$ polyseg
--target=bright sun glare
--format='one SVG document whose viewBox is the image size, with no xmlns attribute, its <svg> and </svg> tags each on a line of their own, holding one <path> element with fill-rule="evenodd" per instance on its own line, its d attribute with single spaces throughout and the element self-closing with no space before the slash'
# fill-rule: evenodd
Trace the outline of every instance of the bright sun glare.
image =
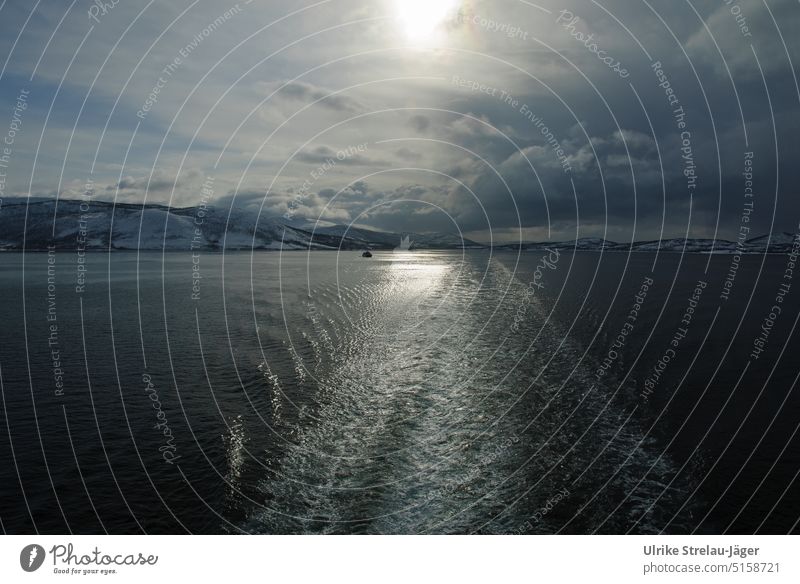
<svg viewBox="0 0 800 584">
<path fill-rule="evenodd" d="M 459 0 L 395 0 L 395 9 L 399 20 L 408 39 L 416 43 L 424 43 L 433 40 L 439 26 L 447 19 L 455 15 Z"/>
</svg>

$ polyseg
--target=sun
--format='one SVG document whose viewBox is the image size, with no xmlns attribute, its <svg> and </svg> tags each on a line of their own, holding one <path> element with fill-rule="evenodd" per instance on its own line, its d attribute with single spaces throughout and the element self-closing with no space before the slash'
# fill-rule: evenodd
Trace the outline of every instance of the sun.
<svg viewBox="0 0 800 584">
<path fill-rule="evenodd" d="M 435 40 L 439 28 L 446 20 L 455 16 L 460 0 L 394 0 L 395 11 L 400 25 L 409 41 L 416 44 L 426 44 Z"/>
</svg>

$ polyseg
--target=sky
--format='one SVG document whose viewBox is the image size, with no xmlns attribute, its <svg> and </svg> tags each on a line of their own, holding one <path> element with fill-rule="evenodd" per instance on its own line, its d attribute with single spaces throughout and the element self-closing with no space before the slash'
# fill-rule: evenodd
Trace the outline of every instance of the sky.
<svg viewBox="0 0 800 584">
<path fill-rule="evenodd" d="M 800 62 L 800 4 L 794 0 L 612 0 L 575 2 L 511 0 L 324 0 L 316 2 L 156 0 L 0 0 L 0 196 L 6 203 L 18 197 L 78 198 L 86 193 L 105 201 L 193 206 L 205 201 L 216 209 L 247 208 L 265 218 L 353 225 L 388 231 L 461 233 L 477 241 L 562 240 L 593 236 L 621 242 L 683 236 L 735 239 L 744 227 L 752 237 L 774 231 L 798 232 L 800 168 L 797 146 L 800 96 L 794 63 Z"/>
</svg>

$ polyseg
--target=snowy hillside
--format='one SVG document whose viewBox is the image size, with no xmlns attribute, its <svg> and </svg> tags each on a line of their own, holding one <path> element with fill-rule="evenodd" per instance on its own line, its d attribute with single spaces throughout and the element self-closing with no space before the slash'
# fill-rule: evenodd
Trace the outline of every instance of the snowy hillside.
<svg viewBox="0 0 800 584">
<path fill-rule="evenodd" d="M 255 214 L 241 209 L 172 208 L 154 203 L 145 206 L 94 201 L 87 203 L 75 200 L 6 199 L 0 207 L 0 250 L 43 250 L 53 246 L 59 249 L 130 250 L 243 250 L 342 249 L 346 250 L 443 249 L 480 249 L 488 247 L 455 234 L 425 234 L 381 232 L 361 227 L 315 223 L 304 218 L 259 217 Z M 497 250 L 540 250 L 546 248 L 582 251 L 633 252 L 736 253 L 738 244 L 730 241 L 709 239 L 667 239 L 629 243 L 619 243 L 599 238 L 581 238 L 576 240 L 559 242 L 530 242 L 494 245 Z M 775 233 L 747 240 L 742 247 L 742 253 L 791 253 L 796 237 L 788 233 Z"/>
<path fill-rule="evenodd" d="M 114 204 L 100 201 L 85 203 L 75 200 L 7 200 L 0 208 L 0 250 L 43 250 L 51 246 L 61 249 L 129 250 L 252 249 L 272 250 L 289 249 L 393 249 L 400 245 L 402 235 L 344 226 L 317 227 L 306 221 L 285 221 L 281 218 L 265 218 L 241 209 L 172 208 L 161 205 Z M 475 247 L 480 245 L 456 236 L 438 234 L 430 235 L 405 234 L 414 243 L 412 247 L 421 249 Z"/>
<path fill-rule="evenodd" d="M 196 208 L 174 209 L 158 205 L 139 205 L 117 204 L 95 201 L 81 207 L 81 201 L 67 200 L 55 201 L 49 200 L 29 203 L 5 204 L 0 209 L 0 249 L 13 250 L 39 250 L 54 246 L 59 249 L 75 249 L 80 246 L 90 249 L 107 250 L 119 249 L 174 250 L 205 249 L 289 249 L 327 248 L 334 247 L 339 243 L 323 240 L 311 242 L 309 233 L 282 224 L 274 220 L 260 220 L 240 212 L 232 213 L 229 220 L 227 212 L 203 211 Z"/>
<path fill-rule="evenodd" d="M 526 242 L 522 243 L 498 245 L 494 248 L 517 250 L 540 250 L 545 248 L 566 250 L 587 251 L 639 252 L 709 253 L 720 254 L 729 254 L 737 252 L 737 243 L 721 239 L 687 238 L 677 238 L 627 243 L 618 243 L 598 238 L 581 238 L 577 240 L 562 242 Z M 771 236 L 763 236 L 748 240 L 741 246 L 741 253 L 792 253 L 795 237 L 790 233 L 778 233 Z"/>
</svg>

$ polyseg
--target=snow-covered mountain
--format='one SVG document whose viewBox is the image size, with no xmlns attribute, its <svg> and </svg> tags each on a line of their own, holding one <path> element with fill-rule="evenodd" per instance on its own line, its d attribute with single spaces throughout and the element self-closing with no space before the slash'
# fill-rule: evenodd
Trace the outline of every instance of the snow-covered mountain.
<svg viewBox="0 0 800 584">
<path fill-rule="evenodd" d="M 263 217 L 243 209 L 220 209 L 195 207 L 175 208 L 155 204 L 137 205 L 98 201 L 84 202 L 77 200 L 7 200 L 0 208 L 0 250 L 43 250 L 51 246 L 61 249 L 83 248 L 101 250 L 130 249 L 154 250 L 245 249 L 277 250 L 306 249 L 393 249 L 401 244 L 402 235 L 334 225 L 319 227 L 310 222 Z M 413 242 L 412 249 L 446 249 L 481 246 L 471 241 L 444 234 L 404 234 Z"/>
<path fill-rule="evenodd" d="M 220 209 L 199 207 L 173 208 L 157 204 L 139 205 L 93 201 L 32 199 L 5 199 L 0 207 L 0 250 L 43 250 L 51 246 L 61 249 L 85 248 L 99 250 L 131 249 L 154 250 L 282 250 L 302 249 L 391 250 L 408 246 L 413 249 L 480 249 L 488 247 L 455 234 L 425 234 L 381 232 L 361 227 L 312 222 L 302 218 L 264 217 L 243 209 Z M 737 243 L 718 239 L 667 239 L 629 243 L 619 243 L 599 238 L 581 238 L 576 240 L 560 242 L 531 242 L 493 245 L 498 250 L 538 250 L 546 248 L 583 251 L 642 252 L 732 253 L 737 252 Z M 789 253 L 796 250 L 794 234 L 775 233 L 747 240 L 742 247 L 742 253 Z"/>
<path fill-rule="evenodd" d="M 380 232 L 363 228 L 341 225 L 313 229 L 314 233 L 345 238 L 350 241 L 359 243 L 364 246 L 373 249 L 393 249 L 404 247 L 411 250 L 418 249 L 480 249 L 486 247 L 456 234 L 443 234 L 439 233 L 429 234 L 402 233 Z"/>
<path fill-rule="evenodd" d="M 160 205 L 146 205 L 114 204 L 98 201 L 86 203 L 74 200 L 46 200 L 29 203 L 5 204 L 0 209 L 0 249 L 21 249 L 36 250 L 54 246 L 59 249 L 74 249 L 78 247 L 89 249 L 159 249 L 176 250 L 225 248 L 234 249 L 255 247 L 261 249 L 298 248 L 308 249 L 309 241 L 306 233 L 270 220 L 257 221 L 248 214 L 234 210 L 228 223 L 228 215 L 208 209 L 192 208 L 171 208 Z M 312 247 L 326 247 L 321 241 Z"/>
<path fill-rule="evenodd" d="M 499 245 L 494 248 L 519 250 L 538 250 L 546 248 L 564 250 L 630 252 L 657 252 L 700 253 L 730 254 L 737 252 L 737 243 L 720 239 L 690 238 L 676 238 L 628 243 L 619 243 L 599 238 L 581 238 L 577 240 L 562 242 L 529 242 Z M 754 238 L 744 242 L 739 251 L 743 253 L 791 253 L 795 245 L 796 236 L 784 232 Z"/>
</svg>

